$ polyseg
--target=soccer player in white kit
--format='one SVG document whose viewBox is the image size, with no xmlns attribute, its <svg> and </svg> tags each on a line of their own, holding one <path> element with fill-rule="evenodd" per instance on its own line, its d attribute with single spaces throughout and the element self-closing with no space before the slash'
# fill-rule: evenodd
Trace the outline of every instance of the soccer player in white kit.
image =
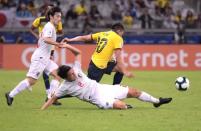
<svg viewBox="0 0 201 131">
<path fill-rule="evenodd" d="M 20 82 L 12 91 L 5 94 L 6 100 L 7 98 L 7 103 L 10 107 L 11 104 L 12 106 L 13 98 L 22 91 L 26 89 L 32 89 L 31 86 L 35 84 L 38 79 L 41 75 L 44 70 L 47 74 L 49 74 L 53 76 L 52 82 L 51 80 L 50 87 L 51 91 L 52 91 L 60 85 L 59 80 L 62 79 L 58 76 L 56 71 L 58 67 L 56 63 L 51 60 L 50 59 L 50 55 L 52 47 L 53 46 L 55 46 L 61 48 L 67 47 L 63 41 L 60 43 L 56 42 L 56 32 L 55 27 L 61 20 L 61 10 L 57 7 L 55 7 L 50 10 L 48 15 L 49 19 L 49 21 L 44 27 L 44 28 L 41 33 L 38 42 L 38 47 L 34 52 L 33 54 L 32 54 L 30 67 L 25 79 Z"/>
<path fill-rule="evenodd" d="M 81 67 L 81 55 L 80 53 L 75 51 L 76 50 L 69 49 L 76 55 L 75 59 L 76 58 L 73 66 L 63 65 L 59 67 L 57 72 L 60 77 L 64 79 L 63 83 L 56 90 L 52 97 L 40 108 L 43 110 L 49 107 L 54 101 L 63 96 L 68 95 L 76 97 L 81 100 L 86 101 L 97 106 L 98 108 L 105 109 L 125 109 L 132 108 L 132 106 L 125 103 L 126 102 L 120 101 L 126 98 L 136 98 L 142 101 L 153 103 L 154 107 L 158 107 L 163 104 L 165 104 L 171 102 L 172 98 L 156 98 L 147 93 L 134 88 L 125 87 L 120 85 L 115 85 L 101 84 L 89 78 L 82 72 Z"/>
</svg>

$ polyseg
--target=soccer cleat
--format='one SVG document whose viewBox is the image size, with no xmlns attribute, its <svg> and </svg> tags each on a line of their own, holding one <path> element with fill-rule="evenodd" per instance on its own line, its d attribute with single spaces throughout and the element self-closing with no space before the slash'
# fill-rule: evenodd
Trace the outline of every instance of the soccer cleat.
<svg viewBox="0 0 201 131">
<path fill-rule="evenodd" d="M 62 103 L 56 100 L 53 104 L 53 105 L 58 106 L 62 105 Z"/>
<path fill-rule="evenodd" d="M 134 107 L 132 105 L 126 104 L 126 109 L 132 109 Z"/>
<path fill-rule="evenodd" d="M 7 92 L 6 94 L 5 92 L 5 96 L 7 101 L 7 105 L 10 106 L 12 105 L 13 99 L 13 98 L 9 96 L 9 93 L 11 92 Z"/>
<path fill-rule="evenodd" d="M 154 103 L 153 106 L 157 108 L 158 107 L 162 105 L 162 104 L 166 104 L 172 101 L 172 98 L 159 98 L 159 103 Z"/>
<path fill-rule="evenodd" d="M 63 104 L 57 100 L 51 104 L 57 106 L 59 106 Z M 48 98 L 46 98 L 45 102 L 49 101 L 48 100 Z"/>
</svg>

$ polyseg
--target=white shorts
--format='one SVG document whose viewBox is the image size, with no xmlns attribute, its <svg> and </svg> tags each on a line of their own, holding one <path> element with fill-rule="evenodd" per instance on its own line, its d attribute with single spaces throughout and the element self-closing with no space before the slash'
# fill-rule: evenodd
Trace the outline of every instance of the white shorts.
<svg viewBox="0 0 201 131">
<path fill-rule="evenodd" d="M 48 59 L 50 60 L 45 60 L 42 58 L 43 59 L 39 59 L 31 60 L 31 64 L 30 65 L 29 70 L 26 76 L 31 77 L 35 79 L 38 79 L 41 75 L 43 71 L 48 75 L 53 71 L 57 69 L 58 69 L 58 65 L 52 60 Z"/>
<path fill-rule="evenodd" d="M 97 89 L 95 101 L 91 103 L 98 105 L 97 106 L 100 108 L 106 109 L 113 108 L 113 103 L 117 100 L 121 100 L 127 98 L 128 90 L 129 88 L 128 87 L 124 87 L 120 85 L 110 85 L 104 84 L 102 85 Z"/>
</svg>

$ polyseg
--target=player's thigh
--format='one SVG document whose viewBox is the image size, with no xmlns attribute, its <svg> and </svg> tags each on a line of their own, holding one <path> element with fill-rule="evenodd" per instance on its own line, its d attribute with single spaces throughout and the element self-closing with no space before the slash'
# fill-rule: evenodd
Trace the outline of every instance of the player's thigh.
<svg viewBox="0 0 201 131">
<path fill-rule="evenodd" d="M 93 80 L 96 80 L 98 83 L 100 81 L 104 73 L 104 70 L 102 69 L 100 69 L 97 67 L 91 62 L 89 65 L 88 70 L 88 77 Z"/>
<path fill-rule="evenodd" d="M 39 60 L 32 60 L 27 74 L 26 76 L 29 77 L 36 79 L 38 79 L 41 75 L 42 73 L 45 69 L 47 65 L 47 62 L 46 62 Z"/>
<path fill-rule="evenodd" d="M 116 62 L 115 61 L 112 61 L 108 62 L 106 69 L 104 71 L 105 74 L 109 74 L 109 75 L 113 72 L 115 67 L 116 67 Z"/>
<path fill-rule="evenodd" d="M 120 99 L 119 100 L 127 98 L 128 93 L 129 89 L 126 85 L 125 87 L 121 85 L 105 85 L 106 90 L 105 88 L 106 91 L 107 89 L 107 92 L 105 91 L 107 95 L 112 97 L 116 99 Z"/>
<path fill-rule="evenodd" d="M 97 105 L 99 108 L 108 109 L 113 108 L 114 103 L 118 100 L 124 99 L 127 98 L 128 90 L 128 88 L 127 87 L 123 87 L 119 85 L 110 85 L 104 84 L 96 90 L 98 90 L 97 99 L 98 97 L 97 101 Z"/>
<path fill-rule="evenodd" d="M 58 69 L 58 65 L 52 60 L 51 59 L 49 63 L 46 67 L 45 70 L 44 70 L 47 75 L 48 75 L 53 72 L 54 72 L 55 75 L 55 71 Z"/>
<path fill-rule="evenodd" d="M 114 98 L 103 95 L 100 95 L 97 99 L 94 104 L 96 104 L 99 108 L 104 109 L 109 109 L 113 108 L 113 103 L 114 105 L 115 99 Z"/>
</svg>

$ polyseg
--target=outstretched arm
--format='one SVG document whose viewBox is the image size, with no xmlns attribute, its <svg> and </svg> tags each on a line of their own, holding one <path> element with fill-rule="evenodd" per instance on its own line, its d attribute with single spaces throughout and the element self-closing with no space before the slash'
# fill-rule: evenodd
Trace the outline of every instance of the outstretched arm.
<svg viewBox="0 0 201 131">
<path fill-rule="evenodd" d="M 74 42 L 81 41 L 85 42 L 83 41 L 91 41 L 92 39 L 91 34 L 88 35 L 80 36 L 79 36 L 72 38 L 68 39 L 70 38 L 65 38 L 65 41 L 70 42 Z"/>
<path fill-rule="evenodd" d="M 39 27 L 40 23 L 40 18 L 39 17 L 35 19 L 32 24 L 31 28 L 29 29 L 30 33 L 34 35 L 35 37 L 35 38 L 39 39 L 39 33 L 37 33 L 35 32 L 38 27 Z"/>
<path fill-rule="evenodd" d="M 81 50 L 79 50 L 79 49 L 75 47 L 70 45 L 71 44 L 64 44 L 63 43 L 62 48 L 66 48 L 70 50 L 75 56 L 76 57 L 75 60 L 80 62 L 81 64 Z M 63 39 L 62 42 L 64 41 Z"/>
<path fill-rule="evenodd" d="M 61 42 L 59 43 L 53 40 L 52 38 L 48 37 L 44 37 L 42 38 L 45 42 L 45 43 L 57 46 L 57 47 L 61 47 L 62 44 L 65 44 Z"/>
<path fill-rule="evenodd" d="M 116 67 L 116 71 L 117 70 L 121 72 L 127 77 L 133 77 L 133 76 L 132 72 L 128 71 L 124 65 L 121 54 L 121 49 L 115 49 L 115 55 L 117 63 Z"/>
<path fill-rule="evenodd" d="M 49 100 L 48 98 L 48 100 L 41 108 L 41 110 L 45 110 L 46 109 L 51 105 L 52 105 L 52 103 L 58 99 L 54 94 Z"/>
<path fill-rule="evenodd" d="M 35 31 L 36 28 L 35 27 L 31 27 L 29 30 L 29 31 L 33 36 L 34 34 L 34 36 L 38 41 L 39 37 L 39 36 Z"/>
</svg>

